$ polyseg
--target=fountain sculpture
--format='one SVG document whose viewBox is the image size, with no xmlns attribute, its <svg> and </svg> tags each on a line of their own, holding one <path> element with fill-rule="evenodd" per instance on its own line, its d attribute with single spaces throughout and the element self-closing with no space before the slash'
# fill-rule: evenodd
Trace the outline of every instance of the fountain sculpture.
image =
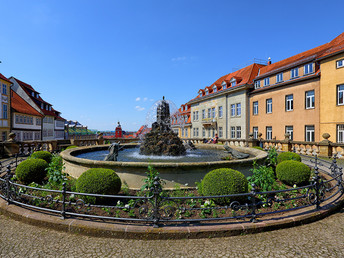
<svg viewBox="0 0 344 258">
<path fill-rule="evenodd" d="M 159 104 L 157 108 L 157 121 L 152 124 L 152 131 L 146 134 L 140 147 L 140 155 L 173 156 L 180 156 L 186 154 L 186 150 L 181 139 L 171 130 L 170 113 L 170 109 L 168 103 L 163 96 L 163 100 Z"/>
</svg>

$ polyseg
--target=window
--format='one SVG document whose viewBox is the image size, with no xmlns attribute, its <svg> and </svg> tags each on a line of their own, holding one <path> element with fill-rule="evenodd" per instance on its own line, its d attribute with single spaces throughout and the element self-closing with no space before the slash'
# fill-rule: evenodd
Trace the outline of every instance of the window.
<svg viewBox="0 0 344 258">
<path fill-rule="evenodd" d="M 258 101 L 254 101 L 256 102 L 253 102 L 253 115 L 258 115 Z"/>
<path fill-rule="evenodd" d="M 215 135 L 215 130 L 216 129 L 212 128 L 212 136 L 214 139 Z"/>
<path fill-rule="evenodd" d="M 340 105 L 344 105 L 344 84 L 340 85 L 338 85 L 337 88 L 337 104 Z"/>
<path fill-rule="evenodd" d="M 196 128 L 196 135 L 198 138 L 199 134 L 199 128 Z"/>
<path fill-rule="evenodd" d="M 211 132 L 209 127 L 208 129 L 208 136 L 210 139 L 211 136 Z"/>
<path fill-rule="evenodd" d="M 218 134 L 219 138 L 221 138 L 223 137 L 223 128 L 221 127 L 219 127 L 219 136 Z"/>
<path fill-rule="evenodd" d="M 344 59 L 340 60 L 339 59 L 336 63 L 338 69 L 339 68 L 344 67 Z"/>
<path fill-rule="evenodd" d="M 222 85 L 222 89 L 226 89 L 227 84 L 226 83 L 224 80 L 221 85 Z"/>
<path fill-rule="evenodd" d="M 260 88 L 260 80 L 256 81 L 255 80 L 254 87 L 256 89 Z"/>
<path fill-rule="evenodd" d="M 258 139 L 258 127 L 253 127 L 253 137 L 254 139 Z"/>
<path fill-rule="evenodd" d="M 313 109 L 315 106 L 315 101 L 314 90 L 310 90 L 312 91 L 307 91 L 306 94 L 306 98 L 305 102 L 306 106 L 306 109 Z"/>
<path fill-rule="evenodd" d="M 33 92 L 30 94 L 34 97 L 35 97 L 35 93 Z"/>
<path fill-rule="evenodd" d="M 212 108 L 212 118 L 215 118 L 215 108 Z"/>
<path fill-rule="evenodd" d="M 340 124 L 342 125 L 337 125 L 337 143 L 344 143 L 344 124 Z"/>
<path fill-rule="evenodd" d="M 193 112 L 193 121 L 195 121 L 195 112 Z"/>
<path fill-rule="evenodd" d="M 271 126 L 267 126 L 266 129 L 266 140 L 272 140 L 272 127 Z"/>
<path fill-rule="evenodd" d="M 3 119 L 8 119 L 7 104 L 3 104 Z"/>
<path fill-rule="evenodd" d="M 7 139 L 7 133 L 6 132 L 2 132 L 2 141 L 6 141 Z"/>
<path fill-rule="evenodd" d="M 196 111 L 196 121 L 200 120 L 199 119 L 199 113 L 200 112 Z"/>
<path fill-rule="evenodd" d="M 307 125 L 305 128 L 305 141 L 310 142 L 314 142 L 314 125 Z"/>
<path fill-rule="evenodd" d="M 293 68 L 295 69 L 291 69 L 291 78 L 295 78 L 299 76 L 299 69 L 297 68 Z"/>
<path fill-rule="evenodd" d="M 311 64 L 306 64 L 304 67 L 304 75 L 308 74 L 313 73 L 313 63 L 309 63 Z"/>
<path fill-rule="evenodd" d="M 182 133 L 182 137 L 184 137 L 184 129 L 182 127 L 181 131 Z"/>
<path fill-rule="evenodd" d="M 292 140 L 293 140 L 293 126 L 286 126 L 285 129 L 285 133 L 288 133 L 289 135 L 289 139 Z"/>
<path fill-rule="evenodd" d="M 265 78 L 264 81 L 264 86 L 266 86 L 270 85 L 270 78 Z"/>
<path fill-rule="evenodd" d="M 7 95 L 7 85 L 6 84 L 2 84 L 2 94 Z"/>
<path fill-rule="evenodd" d="M 235 137 L 235 127 L 233 127 L 235 126 L 231 127 L 231 138 L 234 139 Z"/>
<path fill-rule="evenodd" d="M 206 135 L 205 128 L 202 128 L 202 137 L 205 137 Z"/>
<path fill-rule="evenodd" d="M 280 73 L 276 75 L 276 83 L 282 82 L 283 80 L 283 73 Z"/>
<path fill-rule="evenodd" d="M 237 126 L 236 129 L 236 137 L 239 139 L 241 139 L 241 126 Z"/>
<path fill-rule="evenodd" d="M 236 86 L 236 81 L 232 81 L 231 84 L 232 88 L 234 86 Z"/>
<path fill-rule="evenodd" d="M 203 119 L 207 118 L 205 116 L 205 110 L 203 108 L 202 113 L 202 119 Z"/>
<path fill-rule="evenodd" d="M 218 114 L 219 118 L 222 118 L 223 116 L 223 108 L 221 105 L 218 109 Z"/>
<path fill-rule="evenodd" d="M 41 105 L 41 109 L 44 109 L 44 106 L 42 102 Z"/>
<path fill-rule="evenodd" d="M 205 90 L 205 95 L 208 95 L 208 89 Z"/>
<path fill-rule="evenodd" d="M 212 109 L 208 108 L 208 118 L 211 118 L 211 110 Z"/>
<path fill-rule="evenodd" d="M 293 111 L 293 95 L 291 94 L 292 95 L 287 95 L 286 98 L 286 111 Z"/>
<path fill-rule="evenodd" d="M 231 116 L 234 117 L 236 113 L 235 112 L 235 104 L 231 104 Z"/>
<path fill-rule="evenodd" d="M 266 102 L 266 113 L 272 113 L 272 99 L 270 98 L 271 99 L 267 99 Z"/>
<path fill-rule="evenodd" d="M 193 137 L 197 136 L 196 135 L 196 130 L 195 129 L 197 128 L 193 128 Z"/>
<path fill-rule="evenodd" d="M 215 85 L 213 88 L 213 93 L 217 92 L 217 87 Z"/>
<path fill-rule="evenodd" d="M 237 103 L 236 106 L 236 114 L 237 116 L 241 116 L 241 103 Z"/>
</svg>

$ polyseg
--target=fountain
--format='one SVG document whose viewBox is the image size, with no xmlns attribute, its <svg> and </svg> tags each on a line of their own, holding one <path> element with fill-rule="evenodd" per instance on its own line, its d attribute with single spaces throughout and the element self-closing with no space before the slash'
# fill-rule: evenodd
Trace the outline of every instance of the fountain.
<svg viewBox="0 0 344 258">
<path fill-rule="evenodd" d="M 159 173 L 160 178 L 166 182 L 165 188 L 174 188 L 176 184 L 183 188 L 194 187 L 196 182 L 201 181 L 205 174 L 214 169 L 219 168 L 227 167 L 241 171 L 247 176 L 250 175 L 250 170 L 254 161 L 259 162 L 266 158 L 266 153 L 257 149 L 245 148 L 233 146 L 227 150 L 243 159 L 223 160 L 222 158 L 226 155 L 224 145 L 212 144 L 195 144 L 189 140 L 184 142 L 171 130 L 170 113 L 170 103 L 165 98 L 155 104 L 156 110 L 155 112 L 156 120 L 152 124 L 152 128 L 151 132 L 145 135 L 141 144 L 137 143 L 118 145 L 120 144 L 107 145 L 91 146 L 75 148 L 63 151 L 61 155 L 64 161 L 66 172 L 77 179 L 82 173 L 90 168 L 100 167 L 113 169 L 117 173 L 121 179 L 122 183 L 126 183 L 131 189 L 140 189 L 145 178 L 148 166 L 153 166 Z"/>
<path fill-rule="evenodd" d="M 186 154 L 186 150 L 180 138 L 171 130 L 170 117 L 170 111 L 169 104 L 166 102 L 164 96 L 163 99 L 158 105 L 157 110 L 157 121 L 152 124 L 152 128 L 151 132 L 147 133 L 144 138 L 140 148 L 140 154 L 143 155 L 170 156 L 180 156 Z"/>
</svg>

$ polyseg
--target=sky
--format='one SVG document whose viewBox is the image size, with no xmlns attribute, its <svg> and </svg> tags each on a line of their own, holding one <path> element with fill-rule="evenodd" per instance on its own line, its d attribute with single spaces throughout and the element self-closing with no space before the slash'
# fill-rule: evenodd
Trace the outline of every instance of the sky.
<svg viewBox="0 0 344 258">
<path fill-rule="evenodd" d="M 164 96 L 178 107 L 197 96 L 198 90 L 210 85 L 220 77 L 231 72 L 237 68 L 252 64 L 254 58 L 266 60 L 270 57 L 275 62 L 330 41 L 344 31 L 343 9 L 344 1 L 299 1 L 277 1 L 263 0 L 259 1 L 173 0 L 168 1 L 154 0 L 48 0 L 0 0 L 0 72 L 7 77 L 13 76 L 33 86 L 45 101 L 49 102 L 66 120 L 76 120 L 92 129 L 103 130 L 114 130 L 118 120 L 125 131 L 135 131 L 146 122 L 146 116 L 153 104 Z"/>
</svg>

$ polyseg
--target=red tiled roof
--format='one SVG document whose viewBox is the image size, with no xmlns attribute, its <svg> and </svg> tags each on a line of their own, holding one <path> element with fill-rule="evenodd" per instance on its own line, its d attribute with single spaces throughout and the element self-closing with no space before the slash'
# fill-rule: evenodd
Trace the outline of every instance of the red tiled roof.
<svg viewBox="0 0 344 258">
<path fill-rule="evenodd" d="M 226 89 L 230 88 L 234 88 L 243 85 L 247 84 L 251 84 L 253 83 L 253 79 L 257 76 L 260 68 L 264 67 L 264 65 L 260 64 L 253 63 L 253 64 L 238 70 L 232 73 L 230 73 L 221 77 L 208 87 L 204 88 L 209 90 L 209 94 L 213 94 L 213 90 L 212 88 L 215 84 L 217 87 L 218 91 L 222 91 L 221 83 L 224 81 L 227 82 L 227 87 Z M 232 78 L 236 78 L 237 82 L 235 86 L 231 86 L 231 84 L 228 88 L 228 83 Z M 204 89 L 200 89 L 198 92 L 202 91 L 202 93 L 204 93 Z M 199 98 L 201 96 L 197 96 L 195 99 Z"/>
<path fill-rule="evenodd" d="M 12 82 L 10 80 L 0 73 L 0 79 L 1 79 L 8 82 L 12 84 Z"/>
<path fill-rule="evenodd" d="M 275 63 L 265 66 L 260 69 L 260 73 L 259 78 L 263 77 L 264 74 L 271 73 L 275 70 L 278 70 L 293 64 L 302 63 L 302 61 L 307 62 L 325 56 L 332 54 L 332 53 L 340 51 L 344 49 L 344 32 L 337 37 L 328 43 L 322 45 L 290 57 Z"/>
<path fill-rule="evenodd" d="M 11 108 L 16 112 L 26 114 L 43 117 L 43 115 L 41 114 L 35 109 L 30 105 L 15 92 L 12 89 L 11 92 L 12 95 L 11 100 Z"/>
</svg>

